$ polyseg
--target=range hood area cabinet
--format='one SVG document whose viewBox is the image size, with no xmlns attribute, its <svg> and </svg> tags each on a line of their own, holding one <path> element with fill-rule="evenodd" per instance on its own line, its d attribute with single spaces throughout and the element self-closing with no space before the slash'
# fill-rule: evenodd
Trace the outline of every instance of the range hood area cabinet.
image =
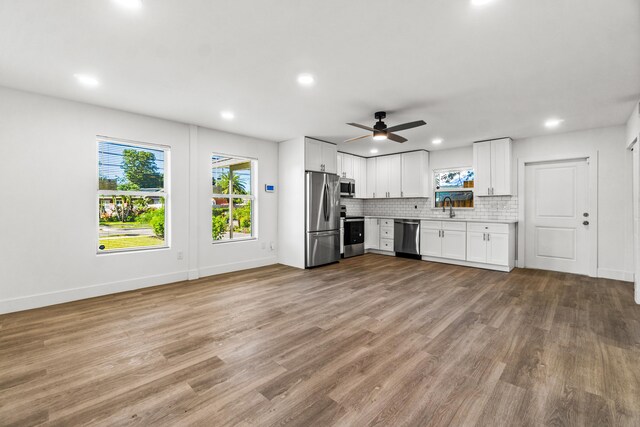
<svg viewBox="0 0 640 427">
<path fill-rule="evenodd" d="M 429 153 L 425 151 L 416 151 L 399 154 L 367 158 L 367 180 L 366 189 L 368 198 L 401 198 L 426 197 L 430 196 L 429 162 Z"/>
<path fill-rule="evenodd" d="M 367 182 L 367 159 L 359 156 L 338 152 L 337 155 L 337 172 L 340 178 L 354 179 L 356 183 L 356 189 L 355 198 L 366 198 L 367 196 L 366 186 Z"/>
<path fill-rule="evenodd" d="M 475 175 L 474 192 L 476 196 L 497 196 L 512 195 L 511 175 L 512 155 L 512 141 L 509 137 L 501 139 L 477 142 L 473 144 L 473 167 Z"/>
<path fill-rule="evenodd" d="M 336 174 L 338 173 L 337 164 L 337 145 L 307 137 L 305 139 L 305 171 L 322 172 Z"/>
</svg>

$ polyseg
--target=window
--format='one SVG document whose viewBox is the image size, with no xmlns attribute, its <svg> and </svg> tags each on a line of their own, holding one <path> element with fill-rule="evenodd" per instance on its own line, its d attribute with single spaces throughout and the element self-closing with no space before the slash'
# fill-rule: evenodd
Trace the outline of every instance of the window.
<svg viewBox="0 0 640 427">
<path fill-rule="evenodd" d="M 169 152 L 168 148 L 143 144 L 124 142 L 111 139 L 98 139 L 98 249 L 98 253 L 167 247 L 167 230 L 165 229 L 167 192 L 166 181 Z"/>
<path fill-rule="evenodd" d="M 457 169 L 438 170 L 434 172 L 435 183 L 434 208 L 449 207 L 452 202 L 454 208 L 474 208 L 474 171 L 470 168 L 459 168 Z M 446 197 L 451 197 L 451 202 L 445 199 Z"/>
<path fill-rule="evenodd" d="M 212 158 L 212 237 L 214 242 L 219 242 L 243 240 L 255 238 L 255 187 L 257 160 L 214 154 Z"/>
</svg>

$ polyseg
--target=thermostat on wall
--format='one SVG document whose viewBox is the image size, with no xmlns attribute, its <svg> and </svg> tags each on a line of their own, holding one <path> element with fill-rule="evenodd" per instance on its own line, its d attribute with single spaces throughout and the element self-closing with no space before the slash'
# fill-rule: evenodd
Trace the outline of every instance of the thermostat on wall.
<svg viewBox="0 0 640 427">
<path fill-rule="evenodd" d="M 271 193 L 275 192 L 275 185 L 265 184 L 265 192 L 269 192 Z"/>
</svg>

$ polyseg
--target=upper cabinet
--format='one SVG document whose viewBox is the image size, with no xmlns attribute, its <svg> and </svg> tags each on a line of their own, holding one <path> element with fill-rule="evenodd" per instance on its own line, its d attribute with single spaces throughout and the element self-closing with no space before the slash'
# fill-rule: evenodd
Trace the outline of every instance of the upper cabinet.
<svg viewBox="0 0 640 427">
<path fill-rule="evenodd" d="M 337 153 L 337 172 L 340 177 L 343 178 L 355 179 L 354 172 L 354 163 L 357 161 L 358 157 L 349 154 L 343 153 Z"/>
<path fill-rule="evenodd" d="M 305 138 L 305 170 L 310 171 L 323 172 L 337 174 L 337 149 L 336 145 L 322 141 L 309 138 Z"/>
<path fill-rule="evenodd" d="M 401 182 L 402 188 L 401 193 L 401 197 L 430 197 L 430 182 L 428 163 L 429 159 L 429 153 L 425 151 L 416 151 L 401 154 Z"/>
<path fill-rule="evenodd" d="M 401 154 L 396 155 L 382 156 L 376 158 L 375 167 L 375 173 L 374 180 L 375 190 L 372 197 L 375 198 L 397 198 L 402 197 L 402 191 L 401 160 Z"/>
<path fill-rule="evenodd" d="M 475 175 L 474 192 L 478 196 L 499 196 L 512 194 L 511 177 L 511 164 L 512 140 L 509 138 L 473 143 L 473 166 Z"/>
<path fill-rule="evenodd" d="M 355 181 L 356 188 L 355 195 L 356 198 L 367 198 L 367 159 L 362 157 L 357 156 L 353 156 L 353 178 Z"/>
<path fill-rule="evenodd" d="M 366 159 L 366 191 L 365 198 L 375 198 L 376 192 L 376 172 L 377 158 L 375 157 Z"/>
</svg>

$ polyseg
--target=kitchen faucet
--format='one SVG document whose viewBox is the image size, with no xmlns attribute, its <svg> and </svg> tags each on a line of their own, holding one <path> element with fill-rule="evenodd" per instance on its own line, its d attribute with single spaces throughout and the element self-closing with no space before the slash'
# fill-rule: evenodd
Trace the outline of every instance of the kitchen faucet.
<svg viewBox="0 0 640 427">
<path fill-rule="evenodd" d="M 445 212 L 445 205 L 446 199 L 449 199 L 450 203 L 450 211 L 449 216 L 450 218 L 454 218 L 455 216 L 455 214 L 453 210 L 453 204 L 452 200 L 450 196 L 446 196 L 443 200 L 443 212 Z"/>
</svg>

